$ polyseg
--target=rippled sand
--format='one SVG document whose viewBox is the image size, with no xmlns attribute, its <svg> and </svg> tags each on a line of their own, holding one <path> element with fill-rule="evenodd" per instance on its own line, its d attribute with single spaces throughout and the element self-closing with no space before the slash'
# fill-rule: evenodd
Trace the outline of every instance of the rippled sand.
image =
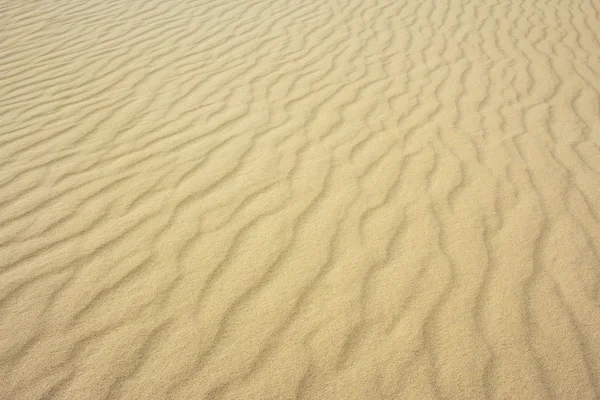
<svg viewBox="0 0 600 400">
<path fill-rule="evenodd" d="M 317 0 L 298 3 L 290 0 L 0 0 L 0 399 L 600 399 L 600 1 Z"/>
</svg>

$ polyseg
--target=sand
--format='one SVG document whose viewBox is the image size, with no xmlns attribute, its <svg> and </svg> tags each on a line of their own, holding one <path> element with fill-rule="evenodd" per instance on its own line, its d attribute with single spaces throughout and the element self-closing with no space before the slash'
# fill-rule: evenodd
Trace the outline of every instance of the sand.
<svg viewBox="0 0 600 400">
<path fill-rule="evenodd" d="M 321 0 L 298 2 L 287 0 L 0 0 L 0 399 L 600 399 L 600 1 Z"/>
</svg>

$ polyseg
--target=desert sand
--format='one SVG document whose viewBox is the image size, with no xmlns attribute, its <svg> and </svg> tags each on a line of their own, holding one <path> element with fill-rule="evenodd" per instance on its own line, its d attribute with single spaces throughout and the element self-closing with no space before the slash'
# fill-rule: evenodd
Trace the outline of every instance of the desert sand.
<svg viewBox="0 0 600 400">
<path fill-rule="evenodd" d="M 0 0 L 0 399 L 600 399 L 600 1 L 442 0 L 250 0 Z"/>
</svg>

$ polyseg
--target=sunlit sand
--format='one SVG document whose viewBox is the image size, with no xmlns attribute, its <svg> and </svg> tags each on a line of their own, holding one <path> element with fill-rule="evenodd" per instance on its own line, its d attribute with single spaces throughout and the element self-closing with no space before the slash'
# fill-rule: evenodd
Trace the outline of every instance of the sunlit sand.
<svg viewBox="0 0 600 400">
<path fill-rule="evenodd" d="M 570 1 L 292 0 L 22 0 L 0 0 L 0 399 L 359 399 L 600 399 L 600 1 Z"/>
</svg>

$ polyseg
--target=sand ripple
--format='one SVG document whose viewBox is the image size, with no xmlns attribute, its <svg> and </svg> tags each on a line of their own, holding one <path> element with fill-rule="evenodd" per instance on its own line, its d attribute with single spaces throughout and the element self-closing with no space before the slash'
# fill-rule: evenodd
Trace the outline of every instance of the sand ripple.
<svg viewBox="0 0 600 400">
<path fill-rule="evenodd" d="M 291 0 L 25 0 L 0 2 L 0 399 L 600 399 L 600 1 L 566 1 Z"/>
</svg>

